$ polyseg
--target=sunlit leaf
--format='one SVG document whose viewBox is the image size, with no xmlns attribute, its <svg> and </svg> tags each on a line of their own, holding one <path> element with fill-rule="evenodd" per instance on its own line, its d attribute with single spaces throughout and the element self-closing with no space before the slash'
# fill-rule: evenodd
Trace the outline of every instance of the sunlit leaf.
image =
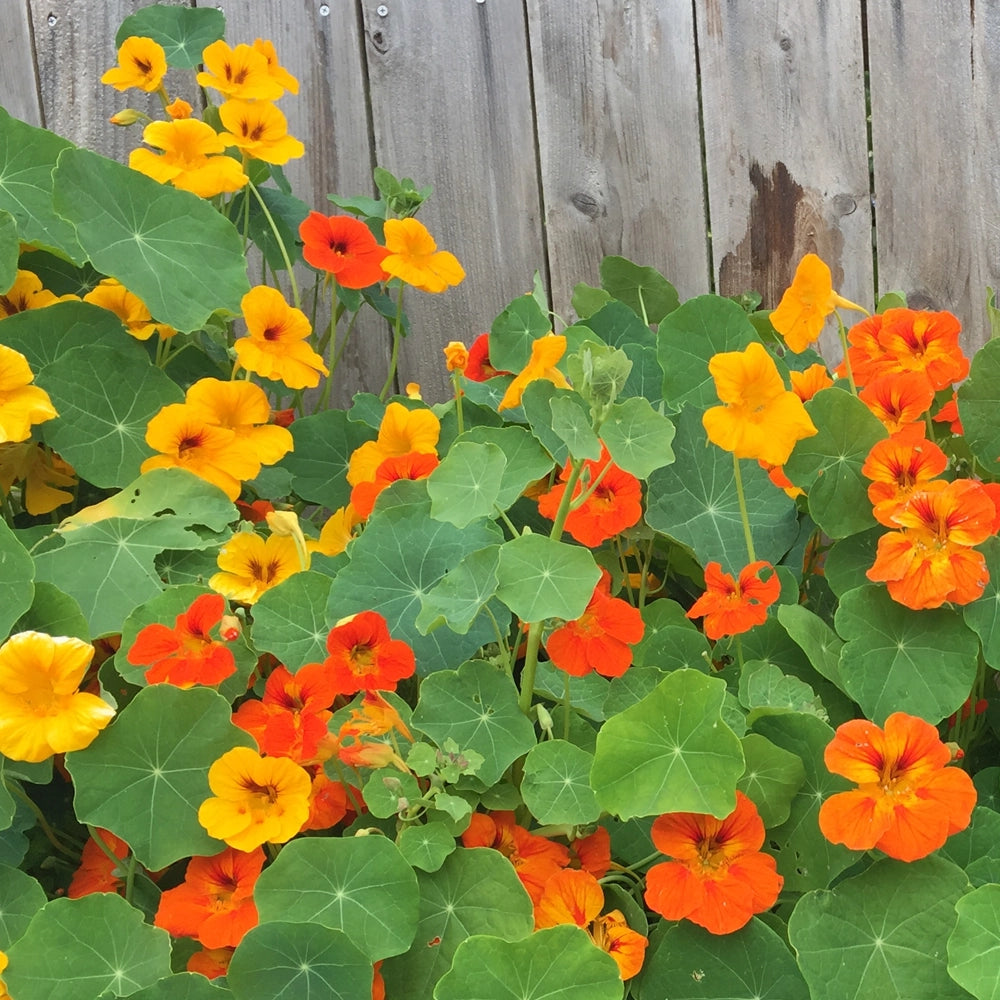
<svg viewBox="0 0 1000 1000">
<path fill-rule="evenodd" d="M 494 514 L 506 462 L 503 451 L 495 444 L 479 444 L 467 441 L 456 441 L 427 479 L 427 491 L 431 501 L 430 513 L 433 518 L 451 523 L 459 528 L 464 528 L 474 520 Z"/>
<path fill-rule="evenodd" d="M 583 825 L 594 822 L 599 818 L 601 810 L 590 784 L 590 772 L 593 761 L 592 754 L 561 739 L 555 739 L 538 744 L 532 748 L 525 759 L 521 791 L 525 804 L 539 823 Z"/>
<path fill-rule="evenodd" d="M 674 425 L 669 419 L 655 411 L 645 398 L 633 397 L 614 404 L 601 427 L 601 437 L 615 463 L 625 471 L 641 479 L 646 479 L 654 470 L 670 464 L 674 461 L 674 454 L 671 447 L 675 433 Z"/>
<path fill-rule="evenodd" d="M 327 623 L 326 612 L 332 580 L 323 574 L 314 572 L 299 572 L 264 593 L 253 608 L 253 640 L 256 649 L 271 653 L 293 673 L 304 664 L 323 661 L 327 655 L 326 642 L 332 622 Z"/>
</svg>

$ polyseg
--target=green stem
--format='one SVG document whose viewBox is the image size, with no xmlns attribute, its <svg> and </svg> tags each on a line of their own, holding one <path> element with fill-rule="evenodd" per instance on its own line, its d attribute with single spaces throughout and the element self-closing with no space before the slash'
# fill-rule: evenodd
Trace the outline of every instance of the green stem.
<svg viewBox="0 0 1000 1000">
<path fill-rule="evenodd" d="M 650 570 L 654 545 L 654 538 L 650 538 L 644 548 L 640 562 L 640 581 L 638 597 L 636 606 L 641 610 L 645 605 L 647 590 L 647 582 Z"/>
<path fill-rule="evenodd" d="M 850 360 L 846 329 L 839 312 L 835 310 L 835 314 L 838 322 L 838 332 L 843 351 L 844 362 L 851 393 L 856 396 L 858 393 Z"/>
<path fill-rule="evenodd" d="M 454 396 L 456 408 L 456 416 L 459 436 L 464 432 L 464 425 L 462 403 L 464 393 L 461 387 L 462 376 L 460 371 L 456 370 L 451 373 L 454 390 Z"/>
<path fill-rule="evenodd" d="M 520 708 L 524 714 L 529 715 L 533 696 L 535 676 L 537 671 L 538 655 L 542 630 L 542 621 L 529 623 L 526 644 L 525 661 L 521 677 L 521 689 L 518 702 Z"/>
<path fill-rule="evenodd" d="M 520 532 L 516 525 L 512 522 L 506 512 L 495 506 L 495 510 L 510 532 L 512 538 L 519 537 Z"/>
<path fill-rule="evenodd" d="M 353 788 L 337 757 L 333 756 L 330 760 L 345 791 L 353 806 L 355 813 L 359 817 L 364 813 L 364 806 L 357 798 Z"/>
<path fill-rule="evenodd" d="M 396 316 L 393 327 L 393 339 L 389 369 L 386 380 L 379 394 L 379 399 L 384 401 L 390 390 L 395 377 L 398 364 L 399 347 L 401 338 L 402 305 L 404 285 L 401 281 L 399 288 Z"/>
<path fill-rule="evenodd" d="M 753 544 L 740 467 L 740 460 L 733 453 L 735 483 L 748 554 L 750 564 L 757 561 Z"/>
<path fill-rule="evenodd" d="M 275 238 L 289 277 L 295 307 L 301 310 L 301 300 L 290 257 L 271 213 L 258 189 L 253 183 L 248 181 L 248 186 L 256 198 Z"/>
<path fill-rule="evenodd" d="M 572 504 L 572 496 L 583 469 L 585 463 L 584 459 L 576 460 L 570 458 L 571 470 L 550 532 L 550 537 L 557 540 L 561 537 L 566 519 L 570 512 Z"/>
<path fill-rule="evenodd" d="M 336 325 L 338 321 L 337 282 L 335 276 L 330 274 L 328 278 L 331 289 L 331 315 L 328 328 L 319 345 L 322 352 L 329 343 L 330 349 L 330 362 L 329 371 L 319 400 L 318 409 L 322 410 L 328 407 L 332 389 L 333 375 L 336 365 Z"/>
<path fill-rule="evenodd" d="M 65 846 L 59 839 L 38 806 L 17 782 L 10 782 L 5 779 L 3 783 L 10 793 L 25 803 L 34 815 L 37 823 L 45 836 L 57 851 L 75 859 L 78 857 L 77 853 Z"/>
<path fill-rule="evenodd" d="M 563 704 L 563 739 L 568 742 L 570 733 L 571 709 L 570 674 L 565 672 L 564 681 Z"/>
</svg>

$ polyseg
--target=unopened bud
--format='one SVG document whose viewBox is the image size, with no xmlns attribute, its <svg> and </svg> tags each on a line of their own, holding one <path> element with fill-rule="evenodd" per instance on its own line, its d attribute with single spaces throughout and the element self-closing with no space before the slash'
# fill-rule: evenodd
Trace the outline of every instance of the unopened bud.
<svg viewBox="0 0 1000 1000">
<path fill-rule="evenodd" d="M 419 383 L 413 382 L 408 382 L 405 388 L 405 393 L 408 399 L 419 400 L 422 399 L 420 386 Z"/>
<path fill-rule="evenodd" d="M 220 634 L 222 639 L 227 642 L 234 642 L 239 638 L 242 628 L 240 619 L 236 616 L 227 614 L 222 617 L 220 624 Z"/>
<path fill-rule="evenodd" d="M 124 127 L 132 125 L 139 121 L 149 117 L 138 111 L 130 108 L 126 108 L 111 116 L 109 120 L 111 124 Z"/>
</svg>

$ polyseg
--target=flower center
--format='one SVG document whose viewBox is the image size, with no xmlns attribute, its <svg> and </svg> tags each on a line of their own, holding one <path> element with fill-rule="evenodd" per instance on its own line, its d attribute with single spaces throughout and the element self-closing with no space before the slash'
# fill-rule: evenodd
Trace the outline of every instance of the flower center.
<svg viewBox="0 0 1000 1000">
<path fill-rule="evenodd" d="M 366 674 L 372 672 L 375 666 L 376 659 L 375 652 L 372 647 L 366 644 L 358 644 L 351 649 L 349 656 L 354 672 Z"/>
</svg>

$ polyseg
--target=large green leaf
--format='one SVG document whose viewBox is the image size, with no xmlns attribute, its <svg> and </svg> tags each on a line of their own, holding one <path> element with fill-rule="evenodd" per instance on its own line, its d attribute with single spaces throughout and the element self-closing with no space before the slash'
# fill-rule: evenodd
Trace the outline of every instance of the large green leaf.
<svg viewBox="0 0 1000 1000">
<path fill-rule="evenodd" d="M 706 671 L 710 662 L 711 647 L 704 635 L 686 615 L 684 608 L 671 599 L 663 598 L 648 603 L 642 610 L 645 631 L 642 640 L 633 647 L 633 667 L 656 667 L 665 671 L 686 667 Z M 628 677 L 630 670 L 623 677 Z"/>
<path fill-rule="evenodd" d="M 997 420 L 997 414 L 1000 409 L 1000 340 L 990 340 L 976 354 L 972 361 L 969 376 L 958 389 L 958 405 L 964 433 L 964 439 L 989 476 L 996 477 L 1000 472 L 1000 427 Z"/>
<path fill-rule="evenodd" d="M 126 996 L 170 974 L 170 936 L 164 931 L 145 923 L 141 912 L 115 893 L 96 893 L 78 899 L 58 898 L 50 901 L 35 914 L 23 936 L 11 946 L 8 955 L 11 963 L 4 973 L 4 980 L 11 995 L 34 1000 L 95 1000 L 103 996 Z"/>
<path fill-rule="evenodd" d="M 983 657 L 988 664 L 996 669 L 1000 669 L 1000 540 L 994 535 L 979 547 L 985 558 L 989 579 L 985 588 L 978 599 L 962 608 L 963 617 L 967 625 L 976 632 L 981 641 Z"/>
<path fill-rule="evenodd" d="M 799 440 L 784 467 L 787 478 L 807 492 L 810 517 L 832 538 L 842 538 L 868 529 L 875 523 L 867 496 L 868 481 L 860 472 L 871 447 L 886 436 L 885 428 L 864 403 L 847 391 L 835 387 L 819 391 L 805 406 L 818 431 L 817 435 Z"/>
<path fill-rule="evenodd" d="M 344 932 L 370 963 L 406 951 L 412 942 L 417 922 L 418 894 L 415 874 L 393 843 L 382 836 L 346 838 L 315 838 L 291 841 L 261 875 L 253 892 L 261 923 L 282 919 L 305 924 L 313 923 Z"/>
<path fill-rule="evenodd" d="M 815 670 L 839 688 L 842 684 L 839 665 L 839 655 L 843 645 L 842 641 L 824 620 L 804 606 L 797 604 L 781 605 L 777 611 L 778 621 L 785 629 L 792 640 L 804 651 Z"/>
<path fill-rule="evenodd" d="M 736 573 L 749 562 L 735 479 L 734 460 L 731 454 L 707 443 L 700 411 L 686 407 L 675 419 L 674 464 L 651 472 L 648 481 L 646 522 L 651 527 L 691 548 L 700 562 L 719 561 L 726 572 Z M 756 557 L 776 564 L 794 542 L 798 530 L 795 504 L 783 492 L 772 484 L 763 470 L 754 462 L 742 461 L 740 469 Z"/>
<path fill-rule="evenodd" d="M 460 943 L 473 935 L 488 935 L 508 941 L 520 940 L 531 934 L 534 925 L 531 901 L 521 884 L 510 861 L 498 852 L 487 848 L 458 848 L 445 861 L 439 870 L 433 873 L 417 872 L 420 891 L 419 922 L 412 947 L 406 954 L 387 959 L 382 968 L 387 996 L 397 1000 L 429 1000 L 437 982 L 451 966 L 453 957 Z"/>
<path fill-rule="evenodd" d="M 214 691 L 206 688 L 180 689 L 168 684 L 157 684 L 141 690 L 108 728 L 87 749 L 67 754 L 66 765 L 74 781 L 76 813 L 81 822 L 108 829 L 128 843 L 139 862 L 154 872 L 185 856 L 216 854 L 222 847 L 199 823 L 197 813 L 202 802 L 211 796 L 207 775 L 210 766 L 227 751 L 237 746 L 255 747 L 254 739 L 231 723 L 231 704 Z"/>
<path fill-rule="evenodd" d="M 116 33 L 115 43 L 118 48 L 130 36 L 150 37 L 164 48 L 168 65 L 189 69 L 198 66 L 202 61 L 203 49 L 223 37 L 225 32 L 225 18 L 221 10 L 210 7 L 192 8 L 159 3 L 141 10 L 125 18 Z"/>
<path fill-rule="evenodd" d="M 448 522 L 462 529 L 478 518 L 489 516 L 494 513 L 506 463 L 504 453 L 497 445 L 476 443 L 469 441 L 456 441 L 441 462 L 428 477 L 427 489 L 431 502 L 430 513 L 436 519 Z"/>
<path fill-rule="evenodd" d="M 46 442 L 74 467 L 78 475 L 95 485 L 106 488 L 124 486 L 139 475 L 142 462 L 154 452 L 144 441 L 148 423 L 165 405 L 183 401 L 184 393 L 158 367 L 113 348 L 89 346 L 69 350 L 44 369 L 37 383 L 48 392 L 59 414 L 58 419 L 47 423 L 43 431 Z"/>
<path fill-rule="evenodd" d="M 18 269 L 19 242 L 16 223 L 12 215 L 4 210 L 0 210 L 0 294 L 6 293 L 15 282 Z"/>
<path fill-rule="evenodd" d="M 117 279 L 144 302 L 155 319 L 182 331 L 199 330 L 217 309 L 239 314 L 241 298 L 249 289 L 241 240 L 237 229 L 208 202 L 192 194 L 159 183 L 116 162 L 84 149 L 70 148 L 61 155 L 54 174 L 54 201 L 57 211 L 76 227 L 77 237 L 96 268 Z"/>
<path fill-rule="evenodd" d="M 755 804 L 765 826 L 769 828 L 781 825 L 789 818 L 792 801 L 805 782 L 806 774 L 802 760 L 796 754 L 783 749 L 757 733 L 748 733 L 741 741 L 746 764 L 745 770 L 737 785 Z"/>
<path fill-rule="evenodd" d="M 590 772 L 594 757 L 585 750 L 561 739 L 554 739 L 538 744 L 530 750 L 525 760 L 521 793 L 528 808 L 540 824 L 568 824 L 581 826 L 595 822 L 599 818 L 601 811 L 590 783 Z"/>
<path fill-rule="evenodd" d="M 614 404 L 601 427 L 601 436 L 612 458 L 619 467 L 640 479 L 646 479 L 654 470 L 670 464 L 675 460 L 671 446 L 675 433 L 674 425 L 668 418 L 656 412 L 647 400 L 639 397 L 634 397 Z"/>
<path fill-rule="evenodd" d="M 0 520 L 0 590 L 0 636 L 6 637 L 14 624 L 26 612 L 30 609 L 33 604 L 35 568 L 32 558 L 5 521 Z"/>
<path fill-rule="evenodd" d="M 550 1000 L 620 1000 L 622 987 L 617 965 L 610 955 L 601 950 L 581 928 L 570 925 L 559 925 L 536 932 L 527 938 L 512 942 L 489 936 L 477 936 L 467 939 L 459 945 L 450 970 L 442 977 L 434 991 L 435 1000 L 525 1000 L 531 998 Z"/>
<path fill-rule="evenodd" d="M 755 918 L 740 930 L 721 936 L 712 934 L 700 927 L 685 921 L 671 924 L 663 922 L 651 939 L 649 956 L 636 981 L 635 993 L 639 1000 L 739 1000 L 809 1000 L 810 994 L 787 946 L 776 933 L 761 920 Z"/>
<path fill-rule="evenodd" d="M 970 882 L 976 886 L 988 883 L 1000 883 L 1000 814 L 983 804 L 974 807 L 970 824 L 963 830 L 951 835 L 939 850 L 938 855 L 947 859 L 965 870 Z M 983 803 L 983 797 L 980 793 L 979 802 Z"/>
<path fill-rule="evenodd" d="M 372 981 L 372 966 L 344 933 L 319 924 L 272 921 L 253 927 L 243 938 L 233 955 L 226 977 L 226 983 L 236 1000 L 355 1000 L 370 993 Z"/>
<path fill-rule="evenodd" d="M 860 875 L 842 882 L 832 890 L 815 891 L 803 896 L 789 919 L 789 937 L 814 1000 L 867 1000 L 878 997 L 905 997 L 909 1000 L 947 1000 L 968 996 L 948 974 L 945 959 L 946 941 L 956 921 L 955 907 L 967 886 L 964 872 L 947 861 L 933 857 L 907 864 L 884 858 Z"/>
<path fill-rule="evenodd" d="M 988 884 L 977 888 L 956 901 L 957 921 L 947 942 L 948 960 L 947 971 L 952 978 L 979 1000 L 1000 1000 L 1000 976 L 996 973 L 1000 965 L 1000 885 Z"/>
<path fill-rule="evenodd" d="M 445 624 L 454 632 L 465 634 L 484 606 L 494 597 L 498 583 L 499 545 L 494 545 L 470 553 L 433 588 L 421 597 L 421 610 L 416 619 L 416 627 L 424 634 Z M 494 601 L 491 611 L 502 634 L 506 634 L 506 627 L 510 619 L 509 610 Z"/>
<path fill-rule="evenodd" d="M 598 735 L 591 782 L 602 809 L 623 819 L 680 811 L 708 813 L 722 818 L 735 808 L 735 788 L 745 765 L 739 739 L 722 720 L 721 711 L 726 689 L 723 681 L 694 670 L 682 669 L 669 674 L 653 691 L 634 706 L 607 720 Z"/>
<path fill-rule="evenodd" d="M 502 510 L 506 510 L 522 495 L 529 484 L 547 475 L 551 470 L 553 461 L 551 456 L 537 439 L 525 428 L 518 426 L 492 427 L 478 426 L 468 431 L 457 440 L 496 445 L 502 451 L 505 461 L 500 487 L 495 504 Z"/>
<path fill-rule="evenodd" d="M 89 641 L 91 637 L 89 627 L 77 601 L 52 584 L 40 581 L 34 584 L 34 594 L 31 607 L 21 615 L 10 630 L 13 633 L 24 631 L 36 631 L 55 636 L 71 636 Z"/>
<path fill-rule="evenodd" d="M 73 226 L 56 214 L 53 204 L 53 171 L 60 153 L 73 148 L 73 144 L 47 130 L 34 127 L 13 117 L 0 106 L 0 209 L 10 213 L 14 218 L 21 241 L 53 250 L 79 264 L 87 258 L 77 239 Z"/>
<path fill-rule="evenodd" d="M 12 943 L 20 938 L 24 933 L 34 915 L 46 903 L 46 895 L 40 884 L 30 875 L 16 868 L 0 863 L 0 950 L 6 951 Z M 0 791 L 4 787 L 0 783 Z"/>
<path fill-rule="evenodd" d="M 273 653 L 292 673 L 305 664 L 324 660 L 327 654 L 326 642 L 330 627 L 326 619 L 326 610 L 332 581 L 328 576 L 314 572 L 299 572 L 265 592 L 253 607 L 253 639 L 256 649 Z"/>
<path fill-rule="evenodd" d="M 441 746 L 450 737 L 464 750 L 474 750 L 485 758 L 476 776 L 487 785 L 494 785 L 509 765 L 535 745 L 534 727 L 518 706 L 518 691 L 512 680 L 504 673 L 485 661 L 474 660 L 462 664 L 457 671 L 440 670 L 425 678 L 421 685 L 419 700 L 412 716 L 413 725 Z"/>
<path fill-rule="evenodd" d="M 638 265 L 621 256 L 605 256 L 600 265 L 601 286 L 616 299 L 626 304 L 642 319 L 644 324 L 657 324 L 679 306 L 679 297 L 673 285 L 654 268 Z"/>
<path fill-rule="evenodd" d="M 130 995 L 133 1000 L 223 1000 L 232 995 L 228 989 L 198 973 L 182 972 L 162 979 Z"/>
<path fill-rule="evenodd" d="M 492 323 L 489 340 L 489 352 L 491 363 L 498 371 L 520 372 L 531 356 L 532 342 L 552 331 L 552 321 L 542 310 L 534 296 L 527 294 L 514 300 Z"/>
<path fill-rule="evenodd" d="M 958 709 L 968 695 L 976 675 L 979 640 L 957 612 L 944 608 L 915 611 L 895 602 L 882 586 L 869 585 L 843 594 L 835 619 L 837 631 L 846 641 L 840 656 L 840 673 L 845 691 L 858 702 L 867 717 L 880 724 L 891 712 L 902 711 L 921 717 L 934 724 Z"/>
</svg>

